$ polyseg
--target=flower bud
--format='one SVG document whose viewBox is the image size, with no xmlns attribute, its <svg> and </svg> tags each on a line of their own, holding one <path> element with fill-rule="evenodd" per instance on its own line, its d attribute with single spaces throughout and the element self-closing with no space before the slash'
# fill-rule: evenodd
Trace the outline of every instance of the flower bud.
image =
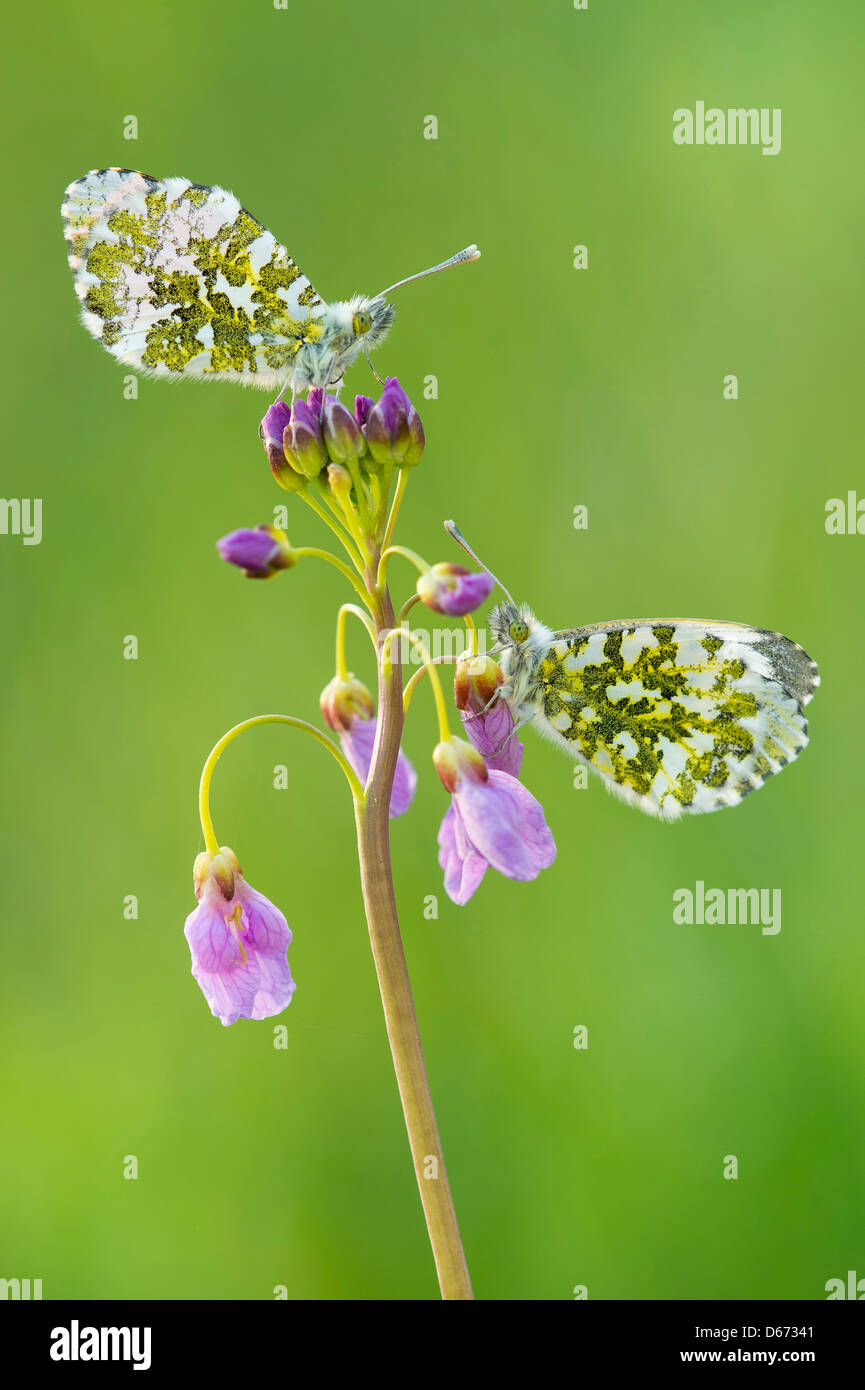
<svg viewBox="0 0 865 1390">
<path fill-rule="evenodd" d="M 396 378 L 388 378 L 380 399 L 369 410 L 366 423 L 366 438 L 372 458 L 378 463 L 393 463 L 410 466 L 419 462 L 423 452 L 425 441 L 419 415 Z"/>
<path fill-rule="evenodd" d="M 331 492 L 345 505 L 350 505 L 350 496 L 353 484 L 351 473 L 341 464 L 332 463 L 328 465 L 327 472 L 328 481 Z"/>
<path fill-rule="evenodd" d="M 316 478 L 328 461 L 327 452 L 323 441 L 318 418 L 306 401 L 298 400 L 293 406 L 290 419 L 283 431 L 283 446 L 287 460 L 298 473 L 309 479 Z"/>
<path fill-rule="evenodd" d="M 323 717 L 330 728 L 337 732 L 346 732 L 350 731 L 357 717 L 366 720 L 371 719 L 375 708 L 372 695 L 364 685 L 351 674 L 346 678 L 335 676 L 321 692 L 320 703 Z"/>
<path fill-rule="evenodd" d="M 475 714 L 479 714 L 486 709 L 498 689 L 505 681 L 504 673 L 498 663 L 490 655 L 464 654 L 458 660 L 455 667 L 454 686 L 455 701 L 459 710 Z"/>
<path fill-rule="evenodd" d="M 323 408 L 329 403 L 336 403 L 338 398 L 328 393 L 326 397 L 323 389 L 319 387 L 310 388 L 305 402 L 316 419 L 320 422 L 323 416 Z"/>
<path fill-rule="evenodd" d="M 487 574 L 472 572 L 462 566 L 448 562 L 443 562 L 435 565 L 419 576 L 416 586 L 417 594 L 427 607 L 437 612 L 452 616 L 464 616 L 485 602 L 493 587 L 493 578 Z"/>
<path fill-rule="evenodd" d="M 451 793 L 455 792 L 463 780 L 479 783 L 487 782 L 489 775 L 483 756 L 466 741 L 452 736 L 448 739 L 439 743 L 433 751 L 433 761 L 445 789 Z"/>
<path fill-rule="evenodd" d="M 306 480 L 291 467 L 285 453 L 283 441 L 285 430 L 291 419 L 291 409 L 285 401 L 280 400 L 270 407 L 261 422 L 259 432 L 263 441 L 272 472 L 279 485 L 288 491 L 298 491 L 304 486 Z"/>
<path fill-rule="evenodd" d="M 359 426 L 353 415 L 339 401 L 332 397 L 328 397 L 324 410 L 324 423 L 323 434 L 329 457 L 335 462 L 340 463 L 360 457 L 366 452 L 366 442 Z"/>
<path fill-rule="evenodd" d="M 240 873 L 240 866 L 234 853 L 227 845 L 214 852 L 204 851 L 197 856 L 193 868 L 193 877 L 196 898 L 200 901 L 209 883 L 212 882 L 226 902 L 230 902 L 235 892 L 235 876 Z"/>
<path fill-rule="evenodd" d="M 375 404 L 374 400 L 370 397 L 362 395 L 355 396 L 355 406 L 354 410 L 355 420 L 361 429 L 365 429 L 368 419 L 371 410 Z"/>
<path fill-rule="evenodd" d="M 239 567 L 246 577 L 267 578 L 296 564 L 296 557 L 286 534 L 278 528 L 268 525 L 262 525 L 255 529 L 243 528 L 228 534 L 217 542 L 217 548 L 222 559 Z"/>
</svg>

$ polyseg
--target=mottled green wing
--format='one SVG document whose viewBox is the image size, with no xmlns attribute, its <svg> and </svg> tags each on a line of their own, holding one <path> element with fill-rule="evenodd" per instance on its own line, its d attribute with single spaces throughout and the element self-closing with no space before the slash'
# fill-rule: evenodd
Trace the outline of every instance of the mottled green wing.
<svg viewBox="0 0 865 1390">
<path fill-rule="evenodd" d="M 820 681 L 816 665 L 801 647 L 778 633 L 729 622 L 669 619 L 615 621 L 557 633 L 537 672 L 536 726 L 597 770 L 612 791 L 651 814 L 673 820 L 683 813 L 708 812 L 735 804 L 797 756 L 809 740 L 803 711 Z"/>
<path fill-rule="evenodd" d="M 196 185 L 180 177 L 161 181 L 135 171 L 112 168 L 90 172 L 67 189 L 62 210 L 71 266 L 86 328 L 121 362 L 151 374 L 233 380 L 270 389 L 284 385 L 301 344 L 319 339 L 324 305 L 284 247 L 224 189 Z"/>
</svg>

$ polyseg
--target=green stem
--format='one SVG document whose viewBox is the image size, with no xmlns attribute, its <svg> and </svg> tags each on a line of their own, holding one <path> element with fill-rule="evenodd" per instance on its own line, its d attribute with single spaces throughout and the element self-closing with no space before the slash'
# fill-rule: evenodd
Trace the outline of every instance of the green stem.
<svg viewBox="0 0 865 1390">
<path fill-rule="evenodd" d="M 386 1024 L 414 1167 L 443 1299 L 471 1300 L 473 1295 L 437 1129 L 395 903 L 389 845 L 389 806 L 403 723 L 401 668 L 397 645 L 395 661 L 387 634 L 394 629 L 394 612 L 387 590 L 377 593 L 374 617 L 379 643 L 379 700 L 376 738 L 364 801 L 355 803 L 359 857 L 365 909 Z"/>
<path fill-rule="evenodd" d="M 352 544 L 352 537 L 337 520 L 329 515 L 327 507 L 311 494 L 311 486 L 302 490 L 297 494 L 319 517 L 339 540 L 359 574 L 364 574 L 363 563 L 359 554 Z"/>
<path fill-rule="evenodd" d="M 368 607 L 369 601 L 366 589 L 345 563 L 329 552 L 316 547 L 301 547 L 293 549 L 295 557 L 300 558 L 307 556 L 321 559 L 338 569 L 354 588 L 363 601 Z"/>
<path fill-rule="evenodd" d="M 430 567 L 424 559 L 416 552 L 404 546 L 391 544 L 382 551 L 378 567 L 377 582 L 379 587 L 383 588 L 385 584 L 388 560 L 393 555 L 400 555 L 409 560 L 418 570 L 421 574 L 425 574 Z"/>
<path fill-rule="evenodd" d="M 349 783 L 356 805 L 363 804 L 364 793 L 356 774 L 341 751 L 324 733 L 307 722 L 291 716 L 267 714 L 246 719 L 232 728 L 220 739 L 211 751 L 202 770 L 199 791 L 199 812 L 206 848 L 211 853 L 215 853 L 220 846 L 214 830 L 209 805 L 210 786 L 216 764 L 224 751 L 235 738 L 248 729 L 265 724 L 281 724 L 300 729 L 309 734 L 328 750 L 340 766 Z"/>
<path fill-rule="evenodd" d="M 370 637 L 374 648 L 376 648 L 376 639 L 373 625 L 369 617 L 363 610 L 352 604 L 343 604 L 338 611 L 336 631 L 336 675 L 345 681 L 348 677 L 348 671 L 346 659 L 345 634 L 346 618 L 350 612 L 362 622 Z"/>
</svg>

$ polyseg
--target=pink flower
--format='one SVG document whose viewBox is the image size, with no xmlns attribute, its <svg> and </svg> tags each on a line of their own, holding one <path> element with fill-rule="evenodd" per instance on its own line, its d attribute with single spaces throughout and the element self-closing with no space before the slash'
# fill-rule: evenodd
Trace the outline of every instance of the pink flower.
<svg viewBox="0 0 865 1390">
<path fill-rule="evenodd" d="M 296 988 L 285 955 L 292 936 L 283 914 L 266 897 L 246 884 L 233 851 L 223 845 L 217 853 L 204 852 L 197 857 L 194 868 L 194 883 L 198 906 L 187 918 L 184 929 L 192 957 L 192 971 L 213 1013 L 226 1027 L 241 1018 L 257 1020 L 277 1015 L 287 1007 Z"/>
<path fill-rule="evenodd" d="M 356 717 L 349 731 L 340 731 L 339 736 L 343 751 L 363 784 L 365 784 L 370 768 L 377 724 L 376 717 L 366 718 Z M 398 754 L 390 805 L 390 817 L 405 815 L 411 805 L 417 784 L 417 773 L 401 748 Z"/>
<path fill-rule="evenodd" d="M 462 906 L 474 895 L 489 865 L 509 879 L 524 881 L 536 879 L 541 869 L 550 866 L 556 857 L 556 846 L 544 817 L 543 809 L 529 791 L 514 777 L 505 772 L 487 768 L 479 752 L 463 741 L 453 738 L 437 746 L 433 758 L 445 787 L 452 792 L 452 801 L 439 829 L 439 863 L 444 871 L 445 889 L 452 901 Z"/>
<path fill-rule="evenodd" d="M 483 655 L 463 656 L 457 663 L 454 682 L 455 698 L 463 721 L 464 731 L 472 744 L 482 755 L 489 770 L 503 771 L 515 777 L 519 776 L 523 754 L 523 746 L 513 734 L 515 723 L 508 703 L 498 693 L 505 679 L 500 667 L 491 657 Z"/>
<path fill-rule="evenodd" d="M 343 677 L 336 676 L 321 692 L 320 701 L 323 717 L 330 728 L 337 733 L 344 753 L 362 784 L 366 783 L 371 763 L 377 724 L 374 714 L 374 701 L 368 689 L 354 676 Z M 400 748 L 398 755 L 390 806 L 390 817 L 404 815 L 411 804 L 417 784 L 417 773 Z"/>
<path fill-rule="evenodd" d="M 288 537 L 282 530 L 270 525 L 262 525 L 254 529 L 248 528 L 238 529 L 221 538 L 217 543 L 217 548 L 222 559 L 240 568 L 246 577 L 267 578 L 282 570 L 292 567 L 296 562 Z"/>
<path fill-rule="evenodd" d="M 489 597 L 494 581 L 490 575 L 480 572 L 472 572 L 461 566 L 446 561 L 435 565 L 419 576 L 416 586 L 417 594 L 429 609 L 451 616 L 463 616 L 480 606 Z"/>
</svg>

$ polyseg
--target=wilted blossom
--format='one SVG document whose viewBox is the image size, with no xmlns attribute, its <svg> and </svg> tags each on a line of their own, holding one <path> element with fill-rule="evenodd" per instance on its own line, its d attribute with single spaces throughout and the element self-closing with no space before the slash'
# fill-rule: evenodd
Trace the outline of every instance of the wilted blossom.
<svg viewBox="0 0 865 1390">
<path fill-rule="evenodd" d="M 370 453 L 375 462 L 382 464 L 391 462 L 404 466 L 413 466 L 421 460 L 425 444 L 425 437 L 418 413 L 396 378 L 388 378 L 379 400 L 370 407 L 366 415 L 365 434 Z"/>
<path fill-rule="evenodd" d="M 275 526 L 263 525 L 253 529 L 245 528 L 236 530 L 221 538 L 217 543 L 217 548 L 222 559 L 239 567 L 246 577 L 267 578 L 282 570 L 290 568 L 297 562 L 286 533 Z"/>
<path fill-rule="evenodd" d="M 473 896 L 489 865 L 509 879 L 530 881 L 555 860 L 556 848 L 539 803 L 517 779 L 507 773 L 487 767 L 481 754 L 462 739 L 453 738 L 438 744 L 432 757 L 443 783 L 453 797 L 438 832 L 439 862 L 444 872 L 445 890 L 453 901 L 462 906 Z"/>
<path fill-rule="evenodd" d="M 460 565 L 448 562 L 437 563 L 418 577 L 416 588 L 417 594 L 427 607 L 437 612 L 452 616 L 463 616 L 471 612 L 485 602 L 491 592 L 494 582 L 491 576 L 484 572 L 472 572 Z"/>
<path fill-rule="evenodd" d="M 328 726 L 338 734 L 343 752 L 362 783 L 366 783 L 371 763 L 377 725 L 372 696 L 366 687 L 353 676 L 343 678 L 336 676 L 322 691 L 320 700 L 323 716 Z M 402 816 L 409 809 L 417 784 L 417 773 L 401 749 L 398 754 L 390 805 L 390 817 Z"/>
<path fill-rule="evenodd" d="M 187 918 L 184 930 L 192 954 L 192 971 L 213 1013 L 226 1027 L 241 1018 L 257 1020 L 277 1015 L 287 1007 L 296 988 L 285 955 L 292 936 L 283 914 L 266 897 L 246 884 L 233 851 L 224 845 L 215 853 L 204 851 L 194 861 L 194 883 L 198 906 Z"/>
<path fill-rule="evenodd" d="M 464 731 L 474 747 L 481 753 L 488 768 L 519 776 L 523 755 L 523 746 L 513 734 L 515 723 L 510 707 L 499 694 L 505 678 L 500 666 L 489 655 L 462 656 L 456 666 L 454 682 L 455 699 L 464 725 Z"/>
</svg>

